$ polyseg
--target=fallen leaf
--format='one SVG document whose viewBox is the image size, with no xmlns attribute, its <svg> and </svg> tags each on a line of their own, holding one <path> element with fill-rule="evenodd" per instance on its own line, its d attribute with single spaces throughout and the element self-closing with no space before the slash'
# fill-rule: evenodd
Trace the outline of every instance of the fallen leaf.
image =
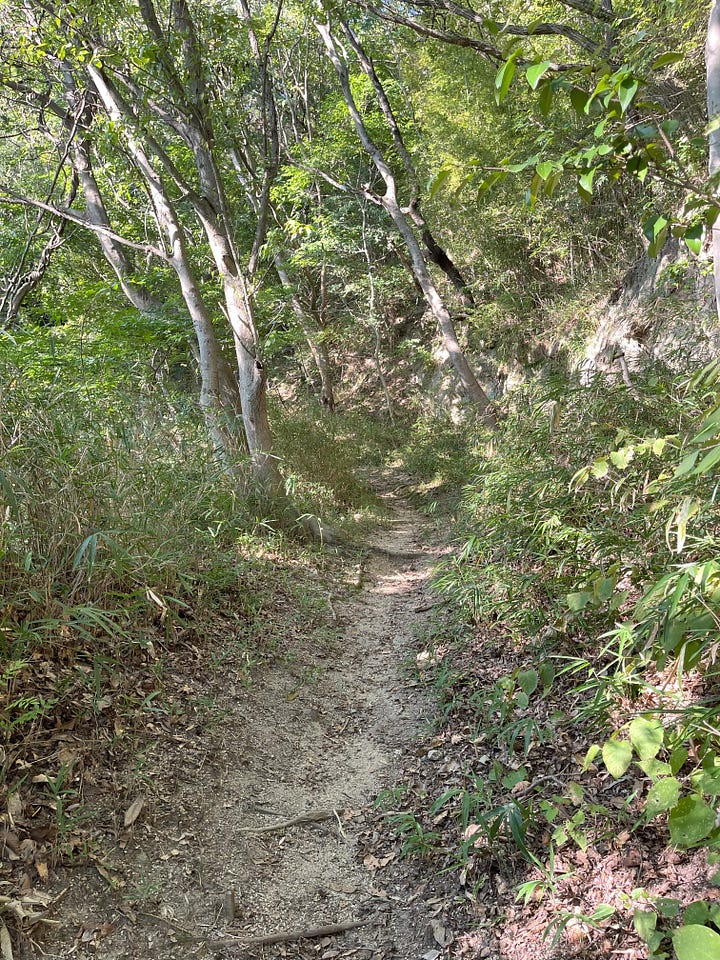
<svg viewBox="0 0 720 960">
<path fill-rule="evenodd" d="M 440 947 L 445 947 L 451 944 L 454 938 L 453 934 L 437 917 L 430 920 L 432 927 L 433 937 Z"/>
<path fill-rule="evenodd" d="M 19 819 L 22 815 L 24 806 L 19 791 L 16 790 L 8 796 L 7 809 L 11 824 L 14 823 L 15 819 Z"/>
<path fill-rule="evenodd" d="M 14 960 L 13 954 L 12 941 L 8 929 L 3 922 L 0 926 L 0 950 L 3 960 Z"/>
<path fill-rule="evenodd" d="M 124 826 L 127 828 L 131 826 L 135 823 L 143 809 L 145 804 L 145 800 L 144 796 L 137 797 L 124 813 Z"/>
</svg>

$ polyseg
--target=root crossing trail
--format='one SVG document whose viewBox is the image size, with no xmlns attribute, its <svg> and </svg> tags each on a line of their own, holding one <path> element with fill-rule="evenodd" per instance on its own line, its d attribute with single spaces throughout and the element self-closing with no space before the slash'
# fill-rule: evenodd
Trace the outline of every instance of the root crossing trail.
<svg viewBox="0 0 720 960">
<path fill-rule="evenodd" d="M 362 568 L 359 590 L 328 601 L 342 632 L 339 639 L 320 643 L 315 649 L 292 649 L 283 662 L 262 671 L 249 688 L 235 690 L 211 751 L 203 757 L 179 751 L 166 759 L 175 781 L 157 787 L 166 797 L 154 800 L 150 817 L 140 819 L 125 855 L 136 893 L 147 890 L 146 902 L 136 900 L 112 916 L 107 888 L 92 871 L 70 880 L 66 907 L 89 932 L 87 956 L 119 960 L 240 957 L 349 958 L 364 960 L 415 960 L 427 952 L 423 932 L 414 930 L 409 895 L 391 889 L 358 854 L 358 837 L 368 829 L 362 812 L 382 788 L 394 785 L 403 756 L 422 730 L 427 705 L 403 674 L 410 639 L 421 631 L 429 614 L 428 579 L 441 551 L 425 542 L 428 524 L 400 500 L 386 494 L 394 512 L 390 524 L 376 536 Z M 67 945 L 59 953 L 44 943 L 44 956 L 69 957 Z M 86 956 L 76 932 L 72 956 Z M 97 937 L 97 925 L 110 924 L 107 936 Z M 302 932 L 317 934 L 311 940 L 296 938 Z"/>
</svg>

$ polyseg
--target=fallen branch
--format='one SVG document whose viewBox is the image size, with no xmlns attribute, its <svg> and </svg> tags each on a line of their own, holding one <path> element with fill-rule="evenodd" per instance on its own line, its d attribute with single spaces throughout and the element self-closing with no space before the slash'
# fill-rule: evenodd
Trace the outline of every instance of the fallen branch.
<svg viewBox="0 0 720 960">
<path fill-rule="evenodd" d="M 209 945 L 214 948 L 237 946 L 242 947 L 253 947 L 266 946 L 308 939 L 316 939 L 339 935 L 346 932 L 370 924 L 369 920 L 353 921 L 296 931 L 273 934 L 245 939 L 239 938 L 225 938 L 217 940 L 209 941 Z"/>
<path fill-rule="evenodd" d="M 257 827 L 250 827 L 242 828 L 240 832 L 244 833 L 261 834 L 281 832 L 294 826 L 325 821 L 332 819 L 335 815 L 335 810 L 323 810 L 321 811 L 312 811 L 278 823 Z"/>
</svg>

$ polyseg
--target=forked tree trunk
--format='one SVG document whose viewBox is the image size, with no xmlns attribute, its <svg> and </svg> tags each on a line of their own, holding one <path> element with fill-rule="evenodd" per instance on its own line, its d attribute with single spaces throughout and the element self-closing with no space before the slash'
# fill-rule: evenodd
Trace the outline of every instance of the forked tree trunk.
<svg viewBox="0 0 720 960">
<path fill-rule="evenodd" d="M 229 389 L 225 364 L 212 322 L 189 259 L 184 232 L 160 178 L 141 143 L 128 133 L 126 137 L 127 147 L 144 179 L 153 204 L 156 219 L 168 251 L 168 259 L 178 278 L 183 298 L 192 321 L 198 345 L 201 385 L 200 404 L 216 449 L 231 472 L 237 471 L 234 460 L 241 447 L 235 427 L 235 417 L 226 417 L 222 392 Z M 88 72 L 111 118 L 117 121 L 132 120 L 133 115 L 94 65 L 88 65 Z"/>
<path fill-rule="evenodd" d="M 714 0 L 710 12 L 705 52 L 707 79 L 707 105 L 708 119 L 711 124 L 720 124 L 720 0 Z M 720 218 L 712 228 L 712 245 L 714 264 L 714 281 L 717 310 L 720 318 Z M 709 137 L 709 174 L 711 178 L 720 175 L 720 125 L 713 129 L 712 125 Z M 714 182 L 711 187 L 716 198 L 720 197 L 720 184 Z"/>
</svg>

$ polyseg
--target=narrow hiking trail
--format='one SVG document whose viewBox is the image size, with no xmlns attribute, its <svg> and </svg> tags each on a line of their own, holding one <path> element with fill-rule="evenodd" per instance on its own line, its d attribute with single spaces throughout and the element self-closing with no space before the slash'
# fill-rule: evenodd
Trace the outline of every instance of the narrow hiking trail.
<svg viewBox="0 0 720 960">
<path fill-rule="evenodd" d="M 372 830 L 364 813 L 379 791 L 398 780 L 404 755 L 422 732 L 430 705 L 404 675 L 411 639 L 422 632 L 431 605 L 427 582 L 443 548 L 432 543 L 432 525 L 392 492 L 384 494 L 392 511 L 390 523 L 372 537 L 356 589 L 328 599 L 330 609 L 340 629 L 337 639 L 287 649 L 281 662 L 262 668 L 247 688 L 228 683 L 223 720 L 210 735 L 168 749 L 139 815 L 104 868 L 67 871 L 65 896 L 57 914 L 63 921 L 50 942 L 39 943 L 37 955 L 54 958 L 94 956 L 111 960 L 174 960 L 181 957 L 340 958 L 415 960 L 428 952 L 423 923 L 416 927 L 410 894 L 375 876 L 377 860 L 357 855 L 361 836 Z M 241 941 L 362 922 L 343 934 L 247 947 Z"/>
</svg>

